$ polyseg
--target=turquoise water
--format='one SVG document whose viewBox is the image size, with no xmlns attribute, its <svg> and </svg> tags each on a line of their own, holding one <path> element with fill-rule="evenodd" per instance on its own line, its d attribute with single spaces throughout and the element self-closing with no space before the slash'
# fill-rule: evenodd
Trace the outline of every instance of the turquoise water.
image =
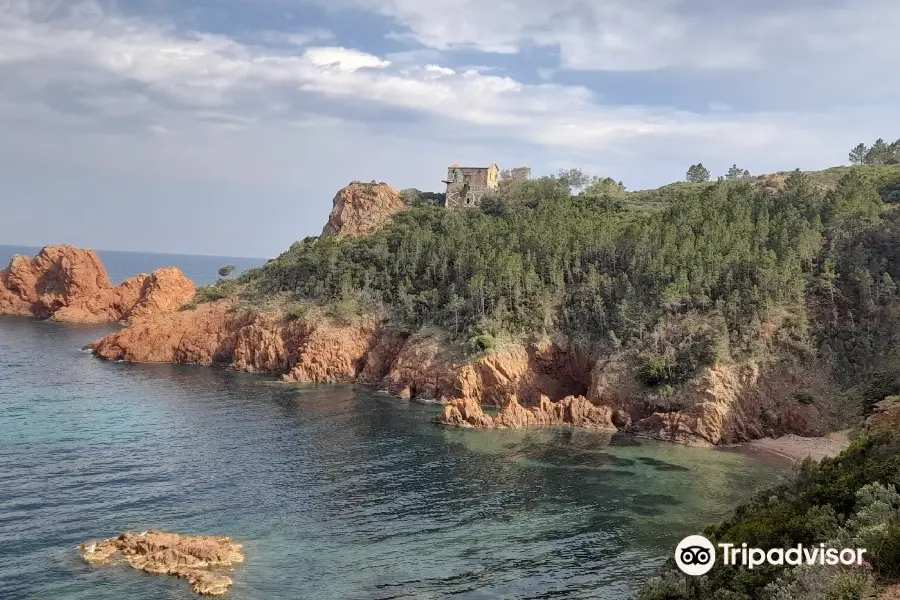
<svg viewBox="0 0 900 600">
<path fill-rule="evenodd" d="M 428 422 L 439 408 L 403 401 L 361 387 L 286 385 L 273 379 L 210 368 L 101 362 L 78 348 L 111 328 L 51 323 L 0 316 L 0 599 L 193 599 L 188 585 L 169 577 L 150 576 L 124 567 L 92 568 L 79 560 L 75 544 L 132 530 L 158 529 L 233 536 L 245 545 L 246 562 L 234 571 L 230 599 L 354 599 L 624 598 L 663 561 L 680 538 L 721 517 L 755 489 L 779 477 L 775 468 L 739 454 L 701 450 L 582 431 L 508 432 L 444 430 Z"/>
</svg>

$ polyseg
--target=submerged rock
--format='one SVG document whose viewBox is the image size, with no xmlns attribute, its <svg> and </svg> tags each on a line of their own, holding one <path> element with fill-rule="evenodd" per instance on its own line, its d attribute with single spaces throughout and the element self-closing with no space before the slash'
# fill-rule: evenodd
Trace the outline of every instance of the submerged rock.
<svg viewBox="0 0 900 600">
<path fill-rule="evenodd" d="M 232 583 L 232 579 L 214 570 L 243 562 L 242 545 L 233 543 L 230 537 L 187 535 L 154 531 L 138 533 L 124 533 L 118 537 L 84 544 L 78 547 L 85 561 L 97 567 L 125 562 L 134 568 L 154 574 L 172 575 L 187 580 L 195 592 L 201 595 L 218 596 L 226 595 Z"/>
<path fill-rule="evenodd" d="M 449 426 L 496 429 L 527 429 L 557 426 L 568 426 L 595 430 L 616 431 L 617 427 L 613 423 L 613 411 L 607 407 L 594 405 L 584 397 L 576 396 L 569 396 L 557 402 L 553 402 L 546 396 L 541 396 L 537 406 L 529 407 L 520 405 L 517 398 L 514 394 L 509 399 L 507 405 L 495 415 L 485 414 L 478 402 L 470 398 L 453 400 L 445 406 L 442 414 L 435 419 L 436 423 Z"/>
</svg>

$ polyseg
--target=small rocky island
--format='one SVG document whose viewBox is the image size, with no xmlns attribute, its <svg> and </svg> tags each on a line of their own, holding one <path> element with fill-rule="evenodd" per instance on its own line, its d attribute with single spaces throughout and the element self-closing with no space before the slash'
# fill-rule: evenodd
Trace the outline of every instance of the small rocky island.
<svg viewBox="0 0 900 600">
<path fill-rule="evenodd" d="M 126 563 L 132 567 L 153 574 L 171 575 L 187 580 L 197 594 L 211 596 L 224 596 L 232 584 L 232 579 L 215 570 L 243 563 L 242 545 L 233 543 L 231 537 L 221 537 L 197 535 L 186 535 L 154 531 L 139 533 L 124 533 L 118 537 L 83 544 L 78 547 L 84 560 L 95 566 L 102 566 Z"/>
</svg>

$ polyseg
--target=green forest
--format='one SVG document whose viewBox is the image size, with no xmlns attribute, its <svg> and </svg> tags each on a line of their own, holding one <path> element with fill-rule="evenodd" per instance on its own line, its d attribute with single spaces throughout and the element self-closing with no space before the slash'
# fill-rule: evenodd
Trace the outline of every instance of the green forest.
<svg viewBox="0 0 900 600">
<path fill-rule="evenodd" d="M 408 207 L 377 233 L 361 238 L 308 237 L 262 267 L 200 290 L 195 303 L 233 296 L 245 306 L 261 306 L 276 300 L 288 319 L 324 314 L 338 319 L 376 313 L 407 332 L 436 327 L 473 354 L 489 351 L 502 339 L 522 342 L 560 335 L 602 351 L 636 350 L 642 356 L 636 373 L 648 387 L 678 383 L 715 361 L 779 352 L 778 360 L 802 360 L 828 372 L 858 405 L 855 420 L 864 416 L 873 404 L 900 391 L 900 166 L 864 160 L 855 166 L 808 173 L 798 171 L 753 177 L 737 167 L 714 183 L 694 165 L 687 181 L 652 190 L 630 192 L 613 179 L 587 178 L 575 169 L 554 176 L 509 178 L 478 207 L 445 210 L 438 195 L 404 191 Z M 797 569 L 715 569 L 704 579 L 687 580 L 670 565 L 639 592 L 642 600 L 712 599 L 725 600 L 852 599 L 865 597 L 873 581 L 890 581 L 900 576 L 900 443 L 894 434 L 863 435 L 839 458 L 805 466 L 788 482 L 753 499 L 729 520 L 706 531 L 711 540 L 738 538 L 764 548 L 836 540 L 871 545 L 873 561 L 868 572 L 830 572 L 825 576 Z M 774 342 L 763 333 L 774 319 L 779 323 Z M 652 338 L 657 349 L 645 350 Z"/>
<path fill-rule="evenodd" d="M 639 343 L 653 332 L 676 330 L 678 341 L 663 362 L 647 365 L 646 382 L 678 376 L 723 354 L 751 353 L 768 316 L 779 310 L 790 315 L 805 350 L 829 358 L 841 373 L 854 378 L 879 368 L 895 346 L 897 334 L 880 319 L 900 306 L 897 285 L 900 275 L 900 215 L 894 208 L 900 197 L 900 166 L 862 166 L 811 173 L 796 172 L 757 178 L 674 184 L 652 191 L 628 192 L 611 178 L 586 181 L 576 170 L 541 178 L 509 180 L 479 207 L 448 211 L 430 201 L 416 202 L 374 235 L 358 238 L 308 237 L 262 267 L 198 293 L 198 302 L 238 293 L 249 303 L 275 297 L 285 300 L 290 315 L 298 317 L 320 308 L 330 315 L 385 314 L 398 327 L 412 332 L 426 326 L 439 327 L 474 351 L 489 350 L 500 337 L 526 341 L 557 333 L 612 349 Z"/>
</svg>

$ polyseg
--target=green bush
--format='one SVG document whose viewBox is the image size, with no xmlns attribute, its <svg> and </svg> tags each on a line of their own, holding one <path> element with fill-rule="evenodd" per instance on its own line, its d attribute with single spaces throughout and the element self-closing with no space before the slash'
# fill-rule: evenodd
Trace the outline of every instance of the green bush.
<svg viewBox="0 0 900 600">
<path fill-rule="evenodd" d="M 309 311 L 307 306 L 303 304 L 296 304 L 286 311 L 285 315 L 288 321 L 298 320 L 306 317 Z"/>
<path fill-rule="evenodd" d="M 799 403 L 803 405 L 811 405 L 815 403 L 815 397 L 811 393 L 807 392 L 797 392 L 794 396 Z"/>
<path fill-rule="evenodd" d="M 190 311 L 198 309 L 198 303 L 194 300 L 181 304 L 179 308 L 180 311 Z"/>
<path fill-rule="evenodd" d="M 197 289 L 194 300 L 199 303 L 204 303 L 211 302 L 228 297 L 228 293 L 226 291 L 225 286 L 216 285 L 214 286 L 205 286 Z"/>
<path fill-rule="evenodd" d="M 685 582 L 685 578 L 678 575 L 672 572 L 667 572 L 664 576 L 651 578 L 639 591 L 637 595 L 637 600 L 675 600 L 683 598 L 688 598 L 688 589 Z"/>
<path fill-rule="evenodd" d="M 364 308 L 359 301 L 353 298 L 345 298 L 328 303 L 325 309 L 326 316 L 341 320 L 349 320 L 364 313 Z"/>
<path fill-rule="evenodd" d="M 471 341 L 473 345 L 477 350 L 477 351 L 484 352 L 494 349 L 496 343 L 494 337 L 490 334 L 481 334 L 473 337 Z"/>
<path fill-rule="evenodd" d="M 197 289 L 194 300 L 200 303 L 211 302 L 234 296 L 240 285 L 239 280 L 227 279 L 219 279 L 215 285 L 203 286 Z"/>
<path fill-rule="evenodd" d="M 678 379 L 677 374 L 680 373 L 677 365 L 665 357 L 653 355 L 645 358 L 639 367 L 638 371 L 638 375 L 642 382 L 650 386 L 656 386 L 666 382 L 670 382 Z"/>
</svg>

